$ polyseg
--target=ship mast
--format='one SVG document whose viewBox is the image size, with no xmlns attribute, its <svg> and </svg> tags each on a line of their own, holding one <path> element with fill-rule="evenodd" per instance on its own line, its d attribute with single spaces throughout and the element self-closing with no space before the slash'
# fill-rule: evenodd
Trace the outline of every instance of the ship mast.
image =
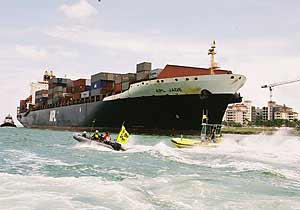
<svg viewBox="0 0 300 210">
<path fill-rule="evenodd" d="M 216 51 L 215 52 L 216 44 L 214 40 L 211 47 L 208 51 L 208 55 L 211 55 L 210 64 L 210 73 L 211 75 L 215 74 L 214 70 L 218 69 L 219 67 L 218 68 L 216 61 L 215 63 L 215 59 Z"/>
</svg>

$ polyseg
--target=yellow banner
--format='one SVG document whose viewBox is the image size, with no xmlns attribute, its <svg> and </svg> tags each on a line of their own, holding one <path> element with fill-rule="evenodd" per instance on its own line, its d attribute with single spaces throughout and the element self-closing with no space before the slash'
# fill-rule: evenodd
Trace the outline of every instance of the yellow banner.
<svg viewBox="0 0 300 210">
<path fill-rule="evenodd" d="M 124 125 L 123 124 L 120 132 L 117 138 L 117 142 L 121 143 L 122 144 L 126 144 L 128 139 L 130 135 L 129 134 L 126 130 Z"/>
</svg>

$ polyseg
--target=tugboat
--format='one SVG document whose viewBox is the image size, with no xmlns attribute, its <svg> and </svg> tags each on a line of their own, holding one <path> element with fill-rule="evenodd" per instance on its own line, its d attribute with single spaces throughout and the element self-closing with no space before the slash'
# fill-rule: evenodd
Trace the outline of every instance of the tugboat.
<svg viewBox="0 0 300 210">
<path fill-rule="evenodd" d="M 0 127 L 16 127 L 16 124 L 15 126 L 12 116 L 10 114 L 6 117 L 5 118 L 3 124 L 0 125 Z"/>
</svg>

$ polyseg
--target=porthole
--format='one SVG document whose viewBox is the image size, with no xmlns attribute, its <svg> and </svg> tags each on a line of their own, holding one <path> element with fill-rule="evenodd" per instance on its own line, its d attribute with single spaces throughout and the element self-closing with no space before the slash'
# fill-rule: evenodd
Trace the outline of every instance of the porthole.
<svg viewBox="0 0 300 210">
<path fill-rule="evenodd" d="M 159 83 L 159 80 L 157 80 L 157 83 Z"/>
<path fill-rule="evenodd" d="M 190 80 L 188 79 L 190 78 L 186 78 L 186 81 Z"/>
<path fill-rule="evenodd" d="M 161 80 L 162 84 L 164 81 L 165 80 Z"/>
<path fill-rule="evenodd" d="M 175 80 L 176 81 L 178 81 L 177 77 Z"/>
<path fill-rule="evenodd" d="M 193 79 L 198 80 L 198 78 L 196 77 Z"/>
<path fill-rule="evenodd" d="M 142 82 L 142 85 L 144 85 L 144 82 Z"/>
<path fill-rule="evenodd" d="M 234 79 L 234 76 L 231 76 L 231 79 Z"/>
</svg>

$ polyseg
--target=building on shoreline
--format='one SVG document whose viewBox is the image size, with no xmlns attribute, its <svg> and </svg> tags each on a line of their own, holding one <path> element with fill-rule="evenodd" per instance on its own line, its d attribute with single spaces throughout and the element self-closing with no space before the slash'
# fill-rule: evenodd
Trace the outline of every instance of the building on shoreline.
<svg viewBox="0 0 300 210">
<path fill-rule="evenodd" d="M 242 103 L 235 104 L 228 106 L 224 116 L 223 121 L 227 122 L 231 122 L 243 124 L 247 124 L 250 122 L 254 122 L 259 120 L 264 121 L 271 120 L 275 120 L 279 119 L 288 120 L 292 121 L 298 119 L 298 113 L 292 110 L 294 109 L 291 108 L 286 106 L 285 104 L 283 105 L 276 104 L 276 102 L 274 101 L 269 101 L 267 106 L 261 108 L 253 106 L 252 107 L 252 102 L 249 100 L 247 100 Z"/>
<path fill-rule="evenodd" d="M 255 110 L 255 107 L 251 106 L 252 102 L 248 100 L 246 101 L 244 101 L 244 103 L 235 104 L 228 106 L 224 116 L 223 121 L 228 122 L 233 122 L 242 124 L 246 124 L 249 122 L 251 122 L 253 117 L 256 117 L 253 110 Z"/>
</svg>

